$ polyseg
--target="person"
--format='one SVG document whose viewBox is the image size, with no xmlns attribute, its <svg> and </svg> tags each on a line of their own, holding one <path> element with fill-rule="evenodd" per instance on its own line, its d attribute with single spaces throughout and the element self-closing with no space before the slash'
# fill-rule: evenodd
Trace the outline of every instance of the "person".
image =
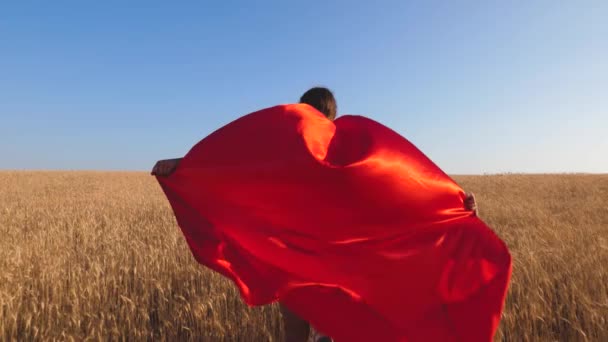
<svg viewBox="0 0 608 342">
<path fill-rule="evenodd" d="M 281 303 L 279 303 L 282 316 L 286 342 L 304 342 L 308 341 L 321 342 L 332 342 L 331 338 L 317 331 L 305 320 L 303 320 Z M 333 121 L 337 115 L 337 102 L 331 90 L 324 87 L 313 87 L 304 93 L 300 98 L 300 103 L 308 104 L 316 109 L 320 112 L 328 119 Z M 165 176 L 169 176 L 177 167 L 182 158 L 159 160 L 154 166 L 152 170 L 152 175 Z M 472 211 L 477 215 L 478 211 L 474 194 L 468 192 L 464 201 L 465 209 Z"/>
</svg>

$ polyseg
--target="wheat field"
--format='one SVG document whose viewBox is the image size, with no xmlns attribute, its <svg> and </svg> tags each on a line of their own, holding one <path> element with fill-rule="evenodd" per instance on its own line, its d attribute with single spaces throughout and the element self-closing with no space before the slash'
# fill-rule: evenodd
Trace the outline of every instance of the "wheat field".
<svg viewBox="0 0 608 342">
<path fill-rule="evenodd" d="M 241 301 L 235 286 L 195 262 L 176 224 L 169 206 L 156 181 L 145 173 L 109 172 L 50 172 L 2 171 L 0 175 L 0 341 L 60 340 L 73 341 L 96 340 L 125 340 L 280 341 L 282 332 L 279 309 L 274 305 L 249 309 Z M 464 188 L 476 194 L 481 216 L 507 243 L 514 258 L 514 273 L 497 341 L 608 341 L 608 175 L 496 175 L 454 177 Z"/>
</svg>

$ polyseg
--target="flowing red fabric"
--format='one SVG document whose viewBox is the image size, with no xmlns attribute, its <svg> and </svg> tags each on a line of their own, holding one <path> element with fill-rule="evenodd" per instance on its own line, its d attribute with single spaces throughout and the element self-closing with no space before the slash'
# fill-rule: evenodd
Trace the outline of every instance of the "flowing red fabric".
<svg viewBox="0 0 608 342">
<path fill-rule="evenodd" d="M 498 326 L 511 273 L 511 257 L 504 243 L 478 218 L 463 207 L 464 191 L 409 141 L 383 125 L 362 116 L 343 116 L 332 122 L 305 103 L 273 107 L 243 116 L 206 137 L 191 149 L 171 176 L 158 178 L 189 246 L 197 261 L 233 280 L 248 305 L 260 305 L 279 300 L 297 314 L 337 341 L 491 341 Z"/>
</svg>

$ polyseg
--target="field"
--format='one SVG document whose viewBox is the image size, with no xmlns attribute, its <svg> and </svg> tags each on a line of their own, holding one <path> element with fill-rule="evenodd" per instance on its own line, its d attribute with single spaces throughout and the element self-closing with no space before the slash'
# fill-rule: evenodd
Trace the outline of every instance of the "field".
<svg viewBox="0 0 608 342">
<path fill-rule="evenodd" d="M 153 178 L 143 173 L 61 172 L 23 172 L 2 171 L 0 175 L 0 340 L 131 340 L 278 341 L 282 333 L 278 308 L 274 306 L 249 309 L 241 302 L 237 291 L 229 282 L 206 270 L 194 261 L 176 224 L 167 201 Z M 481 216 L 507 242 L 514 258 L 514 273 L 497 341 L 608 341 L 608 175 L 498 175 L 454 177 L 464 188 L 476 194 Z"/>
</svg>

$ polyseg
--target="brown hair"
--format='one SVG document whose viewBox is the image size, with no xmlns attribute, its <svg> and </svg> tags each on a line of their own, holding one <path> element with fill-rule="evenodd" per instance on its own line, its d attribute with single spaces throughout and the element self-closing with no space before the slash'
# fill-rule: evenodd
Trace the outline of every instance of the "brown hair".
<svg viewBox="0 0 608 342">
<path fill-rule="evenodd" d="M 304 103 L 308 104 L 312 106 L 325 115 L 328 119 L 333 120 L 335 119 L 337 112 L 337 103 L 332 92 L 328 89 L 323 87 L 315 87 L 310 89 L 303 94 L 300 99 L 300 103 Z"/>
</svg>

